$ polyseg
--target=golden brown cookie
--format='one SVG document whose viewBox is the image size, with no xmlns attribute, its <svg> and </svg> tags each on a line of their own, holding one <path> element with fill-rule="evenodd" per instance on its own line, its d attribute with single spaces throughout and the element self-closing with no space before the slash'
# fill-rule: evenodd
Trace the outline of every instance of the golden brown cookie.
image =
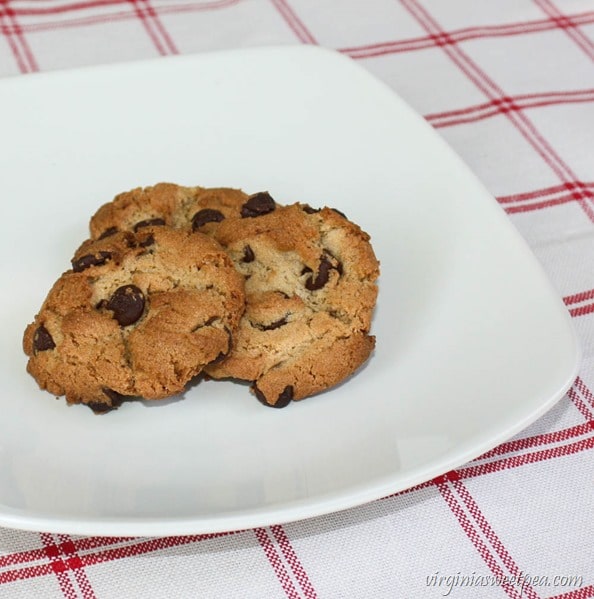
<svg viewBox="0 0 594 599">
<path fill-rule="evenodd" d="M 277 206 L 264 214 L 224 219 L 213 234 L 227 251 L 246 280 L 246 309 L 229 355 L 219 363 L 207 366 L 204 371 L 214 378 L 237 378 L 253 382 L 252 389 L 261 402 L 274 407 L 283 407 L 293 400 L 301 399 L 331 387 L 347 378 L 368 358 L 374 347 L 375 338 L 369 334 L 377 293 L 376 279 L 379 275 L 379 265 L 366 233 L 340 213 L 329 208 L 315 210 L 302 203 L 288 206 Z"/>
<path fill-rule="evenodd" d="M 99 413 L 117 407 L 125 396 L 135 396 L 147 399 L 161 399 L 181 392 L 189 380 L 207 364 L 222 357 L 228 352 L 245 304 L 244 281 L 217 242 L 201 233 L 166 227 L 146 226 L 135 232 L 119 232 L 97 241 L 87 241 L 75 252 L 71 269 L 63 274 L 54 285 L 35 320 L 26 329 L 23 341 L 25 353 L 29 356 L 28 369 L 41 387 L 56 395 L 65 395 L 68 403 L 84 403 Z"/>
<path fill-rule="evenodd" d="M 183 187 L 167 183 L 162 183 L 122 194 L 100 208 L 91 221 L 92 237 L 101 237 L 122 229 L 140 230 L 147 223 L 167 225 L 204 232 L 220 242 L 246 280 L 246 312 L 241 320 L 232 351 L 226 359 L 204 369 L 212 378 L 234 378 L 253 381 L 252 389 L 263 404 L 281 407 L 335 385 L 351 375 L 371 354 L 376 339 L 369 334 L 377 293 L 376 279 L 379 275 L 379 266 L 367 234 L 338 211 L 328 208 L 317 210 L 303 204 L 280 206 L 266 191 L 248 195 L 239 190 L 224 188 Z"/>
</svg>

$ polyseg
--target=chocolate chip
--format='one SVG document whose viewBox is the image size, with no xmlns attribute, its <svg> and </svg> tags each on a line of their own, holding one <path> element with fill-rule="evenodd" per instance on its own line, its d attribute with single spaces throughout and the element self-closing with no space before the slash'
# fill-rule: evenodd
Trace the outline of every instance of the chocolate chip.
<svg viewBox="0 0 594 599">
<path fill-rule="evenodd" d="M 286 407 L 290 402 L 293 398 L 294 394 L 294 389 L 292 385 L 288 385 L 279 396 L 275 405 L 275 407 L 280 408 Z"/>
<path fill-rule="evenodd" d="M 130 248 L 135 248 L 137 245 L 137 240 L 134 234 L 130 232 L 126 231 L 123 236 L 125 242 L 127 247 Z"/>
<path fill-rule="evenodd" d="M 311 291 L 318 290 L 324 287 L 328 281 L 330 270 L 335 269 L 341 276 L 343 272 L 342 263 L 333 256 L 328 250 L 325 250 L 320 259 L 319 269 L 314 279 L 313 275 L 307 278 L 305 285 L 306 288 Z M 308 267 L 304 267 L 302 274 L 306 273 Z"/>
<path fill-rule="evenodd" d="M 109 388 L 103 386 L 102 391 L 109 399 L 111 403 L 106 403 L 98 401 L 96 402 L 89 402 L 85 404 L 88 407 L 96 414 L 102 414 L 117 409 L 121 405 L 125 398 L 124 396 Z"/>
<path fill-rule="evenodd" d="M 313 275 L 307 278 L 305 285 L 306 288 L 311 291 L 318 290 L 324 287 L 328 281 L 330 270 L 334 267 L 326 255 L 322 255 L 320 262 L 319 269 L 314 279 Z"/>
<path fill-rule="evenodd" d="M 105 306 L 109 310 L 113 311 L 114 317 L 121 326 L 127 326 L 132 324 L 139 320 L 144 311 L 145 303 L 144 295 L 140 289 L 133 285 L 125 285 L 117 289 L 111 297 Z"/>
<path fill-rule="evenodd" d="M 98 238 L 99 239 L 103 239 L 112 235 L 118 232 L 118 228 L 116 226 L 112 226 L 105 230 Z"/>
<path fill-rule="evenodd" d="M 98 402 L 88 402 L 84 404 L 92 410 L 96 414 L 101 414 L 109 412 L 115 410 L 116 408 L 104 403 Z"/>
<path fill-rule="evenodd" d="M 318 212 L 320 211 L 319 207 L 318 209 L 314 208 L 307 204 L 306 204 L 302 206 L 303 211 L 307 213 L 308 214 L 313 214 Z"/>
<path fill-rule="evenodd" d="M 214 209 L 210 209 L 206 208 L 198 211 L 194 215 L 192 219 L 192 228 L 194 232 L 207 223 L 212 222 L 220 222 L 224 220 L 225 216 L 219 211 Z"/>
<path fill-rule="evenodd" d="M 50 334 L 44 326 L 45 325 L 40 325 L 37 329 L 34 334 L 33 343 L 33 347 L 36 353 L 37 352 L 49 350 L 55 348 L 55 344 Z"/>
<path fill-rule="evenodd" d="M 103 265 L 110 260 L 112 256 L 111 252 L 101 251 L 95 254 L 90 254 L 83 256 L 80 258 L 71 262 L 73 271 L 76 272 L 80 272 L 92 266 L 98 266 Z"/>
<path fill-rule="evenodd" d="M 242 257 L 242 262 L 247 263 L 251 262 L 255 260 L 255 255 L 252 249 L 248 244 L 244 248 L 243 259 Z"/>
<path fill-rule="evenodd" d="M 241 212 L 241 216 L 242 218 L 262 216 L 275 210 L 276 206 L 274 199 L 270 196 L 268 192 L 260 192 L 250 196 L 247 202 L 242 205 Z"/>
<path fill-rule="evenodd" d="M 279 408 L 284 408 L 290 403 L 293 398 L 294 394 L 294 389 L 292 385 L 287 385 L 278 397 L 276 403 L 273 404 L 269 403 L 264 395 L 254 382 L 252 386 L 252 390 L 253 390 L 258 400 L 264 405 L 268 407 Z"/>
<path fill-rule="evenodd" d="M 163 226 L 166 224 L 164 219 L 158 217 L 156 218 L 148 219 L 137 222 L 133 227 L 134 232 L 136 232 L 141 228 L 149 226 Z"/>
<path fill-rule="evenodd" d="M 117 406 L 121 405 L 124 399 L 124 396 L 117 392 L 107 387 L 103 387 L 102 390 L 105 395 L 111 400 L 111 404 Z"/>
<path fill-rule="evenodd" d="M 286 316 L 268 325 L 257 323 L 250 323 L 253 327 L 258 329 L 262 331 L 274 330 L 283 326 L 287 324 L 287 318 Z"/>
<path fill-rule="evenodd" d="M 152 233 L 149 233 L 145 238 L 139 241 L 139 246 L 144 248 L 152 245 L 156 242 Z"/>
<path fill-rule="evenodd" d="M 302 209 L 308 214 L 312 214 L 320 212 L 321 209 L 317 208 L 319 209 L 314 208 L 307 204 L 303 204 L 305 205 L 302 205 Z M 341 211 L 335 208 L 331 208 L 329 209 L 338 214 L 344 218 L 348 220 L 348 219 L 345 214 Z"/>
</svg>

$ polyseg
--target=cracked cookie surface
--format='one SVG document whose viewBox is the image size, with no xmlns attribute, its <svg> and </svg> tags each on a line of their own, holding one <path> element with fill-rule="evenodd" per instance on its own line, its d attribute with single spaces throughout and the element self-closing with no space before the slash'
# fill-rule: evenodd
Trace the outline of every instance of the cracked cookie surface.
<svg viewBox="0 0 594 599">
<path fill-rule="evenodd" d="M 366 233 L 340 213 L 330 208 L 315 210 L 304 204 L 278 206 L 264 214 L 223 220 L 212 234 L 227 251 L 246 281 L 246 309 L 229 355 L 219 363 L 207 366 L 204 371 L 214 378 L 236 378 L 253 382 L 252 389 L 261 402 L 274 407 L 283 407 L 293 400 L 302 399 L 340 383 L 364 363 L 374 348 L 375 338 L 369 334 L 378 288 L 379 265 Z"/>
<path fill-rule="evenodd" d="M 231 347 L 232 339 L 245 306 L 244 281 L 218 243 L 201 233 L 148 224 L 133 232 L 119 232 L 97 241 L 87 241 L 75 252 L 71 269 L 63 274 L 52 287 L 39 313 L 25 331 L 22 345 L 29 358 L 27 368 L 41 387 L 56 395 L 65 395 L 68 403 L 85 403 L 95 411 L 104 412 L 117 407 L 127 395 L 157 400 L 181 392 L 189 380 L 207 364 L 225 356 Z"/>
<path fill-rule="evenodd" d="M 101 206 L 90 220 L 90 234 L 93 239 L 105 238 L 119 231 L 131 230 L 138 231 L 146 226 L 168 226 L 176 228 L 187 228 L 207 234 L 211 234 L 219 222 L 227 218 L 240 217 L 242 208 L 250 200 L 249 196 L 239 189 L 225 188 L 186 187 L 170 183 L 159 183 L 153 186 L 133 189 L 119 194 L 111 201 Z"/>
</svg>

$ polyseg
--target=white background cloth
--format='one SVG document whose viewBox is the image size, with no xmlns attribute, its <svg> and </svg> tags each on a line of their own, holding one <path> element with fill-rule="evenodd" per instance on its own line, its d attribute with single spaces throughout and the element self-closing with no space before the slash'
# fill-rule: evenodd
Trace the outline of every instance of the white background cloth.
<svg viewBox="0 0 594 599">
<path fill-rule="evenodd" d="M 586 599 L 594 594 L 594 0 L 1 0 L 0 5 L 0 77 L 21 76 L 31 72 L 246 46 L 307 43 L 338 49 L 386 82 L 423 115 L 465 160 L 498 200 L 545 268 L 573 318 L 585 354 L 580 375 L 568 394 L 546 415 L 521 434 L 472 463 L 414 489 L 344 512 L 297 523 L 221 535 L 148 539 L 91 538 L 0 529 L 0 597 L 89 598 L 133 597 L 152 598 L 376 598 L 487 597 Z"/>
</svg>

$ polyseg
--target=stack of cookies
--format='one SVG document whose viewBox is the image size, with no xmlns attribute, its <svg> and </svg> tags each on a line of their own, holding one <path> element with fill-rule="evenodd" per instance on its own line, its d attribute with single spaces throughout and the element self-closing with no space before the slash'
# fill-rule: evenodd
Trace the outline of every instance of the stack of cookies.
<svg viewBox="0 0 594 599">
<path fill-rule="evenodd" d="M 72 266 L 52 287 L 38 315 L 25 331 L 23 345 L 29 359 L 27 369 L 41 387 L 73 404 L 83 403 L 99 414 L 117 408 L 124 399 L 140 398 L 157 400 L 181 393 L 192 378 L 203 372 L 211 378 L 250 381 L 253 393 L 263 404 L 278 408 L 336 385 L 354 372 L 370 356 L 376 340 L 369 333 L 377 292 L 378 262 L 366 234 L 340 212 L 329 208 L 315 209 L 306 204 L 280 205 L 266 192 L 249 195 L 237 189 L 190 187 L 162 183 L 120 194 L 97 211 L 90 221 L 90 236 L 73 255 Z"/>
</svg>

